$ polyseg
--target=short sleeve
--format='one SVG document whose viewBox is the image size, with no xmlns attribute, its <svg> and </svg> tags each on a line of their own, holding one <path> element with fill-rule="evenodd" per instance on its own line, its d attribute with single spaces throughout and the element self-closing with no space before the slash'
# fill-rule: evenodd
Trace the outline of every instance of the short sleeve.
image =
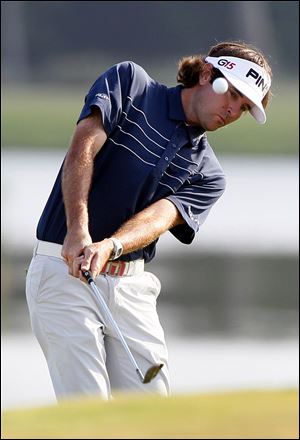
<svg viewBox="0 0 300 440">
<path fill-rule="evenodd" d="M 121 117 L 125 100 L 132 80 L 132 64 L 129 62 L 123 62 L 113 66 L 101 75 L 92 86 L 85 98 L 85 103 L 78 120 L 77 123 L 91 114 L 92 108 L 94 105 L 100 109 L 102 116 L 102 121 L 107 135 L 109 136 L 114 129 Z"/>
<path fill-rule="evenodd" d="M 217 175 L 206 179 L 201 173 L 191 178 L 189 183 L 185 183 L 175 194 L 167 197 L 177 208 L 185 221 L 185 223 L 169 230 L 179 241 L 186 244 L 190 244 L 193 240 L 200 227 L 206 219 L 212 207 L 218 200 L 225 190 L 226 182 L 224 174 Z"/>
</svg>

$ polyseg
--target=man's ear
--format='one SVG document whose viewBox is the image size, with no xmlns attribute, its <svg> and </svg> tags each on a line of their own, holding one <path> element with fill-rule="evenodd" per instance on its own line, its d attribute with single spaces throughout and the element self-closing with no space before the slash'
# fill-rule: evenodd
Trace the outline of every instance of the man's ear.
<svg viewBox="0 0 300 440">
<path fill-rule="evenodd" d="M 200 75 L 199 76 L 199 84 L 201 85 L 205 85 L 211 81 L 212 75 L 213 65 L 208 63 L 207 62 L 204 66 L 202 71 Z"/>
</svg>

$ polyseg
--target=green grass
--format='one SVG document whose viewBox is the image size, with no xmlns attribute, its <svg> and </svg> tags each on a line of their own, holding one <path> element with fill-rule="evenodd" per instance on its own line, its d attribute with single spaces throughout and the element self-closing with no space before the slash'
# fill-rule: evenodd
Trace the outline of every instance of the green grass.
<svg viewBox="0 0 300 440">
<path fill-rule="evenodd" d="M 51 89 L 46 89 L 37 87 L 32 89 L 5 90 L 2 97 L 2 147 L 9 147 L 61 148 L 67 149 L 79 115 L 83 104 L 84 91 L 55 88 Z"/>
<path fill-rule="evenodd" d="M 39 86 L 19 89 L 3 88 L 2 101 L 2 144 L 4 148 L 13 147 L 58 148 L 67 149 L 83 104 L 84 95 L 90 85 L 82 86 L 76 88 L 46 87 Z M 294 154 L 298 154 L 298 119 L 299 115 L 298 98 L 298 86 L 296 82 L 292 83 L 283 82 L 275 92 L 267 111 L 268 119 L 266 125 L 260 126 L 248 115 L 235 123 L 229 126 L 209 134 L 209 138 L 215 151 L 223 154 L 230 153 Z"/>
<path fill-rule="evenodd" d="M 298 430 L 298 393 L 295 389 L 287 391 L 258 391 L 223 393 L 216 393 L 182 396 L 174 396 L 166 399 L 155 396 L 120 395 L 113 401 L 105 402 L 95 399 L 88 399 L 73 401 L 66 401 L 58 405 L 34 409 L 3 411 L 2 416 L 2 439 L 59 439 L 98 439 L 102 438 L 119 439 L 149 438 L 190 439 L 299 439 Z"/>
</svg>

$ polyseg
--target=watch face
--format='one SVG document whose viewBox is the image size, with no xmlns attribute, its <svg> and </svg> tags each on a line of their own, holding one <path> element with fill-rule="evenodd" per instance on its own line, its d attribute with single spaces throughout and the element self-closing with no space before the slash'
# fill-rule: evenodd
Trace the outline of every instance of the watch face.
<svg viewBox="0 0 300 440">
<path fill-rule="evenodd" d="M 111 239 L 113 242 L 114 246 L 110 260 L 114 260 L 118 258 L 122 253 L 123 249 L 123 247 L 121 243 L 118 239 L 112 238 Z"/>
</svg>

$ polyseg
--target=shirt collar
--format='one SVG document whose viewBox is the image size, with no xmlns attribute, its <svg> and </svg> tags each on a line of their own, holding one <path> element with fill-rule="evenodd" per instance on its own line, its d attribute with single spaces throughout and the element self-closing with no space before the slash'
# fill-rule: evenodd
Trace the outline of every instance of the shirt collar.
<svg viewBox="0 0 300 440">
<path fill-rule="evenodd" d="M 189 136 L 193 146 L 198 146 L 200 140 L 205 133 L 205 131 L 202 127 L 196 126 L 187 126 L 187 130 L 189 134 Z"/>
<path fill-rule="evenodd" d="M 181 98 L 181 93 L 182 87 L 183 86 L 179 85 L 178 86 L 171 88 L 168 89 L 168 93 L 169 113 L 169 118 L 171 119 L 185 122 L 186 117 L 184 111 Z"/>
</svg>

